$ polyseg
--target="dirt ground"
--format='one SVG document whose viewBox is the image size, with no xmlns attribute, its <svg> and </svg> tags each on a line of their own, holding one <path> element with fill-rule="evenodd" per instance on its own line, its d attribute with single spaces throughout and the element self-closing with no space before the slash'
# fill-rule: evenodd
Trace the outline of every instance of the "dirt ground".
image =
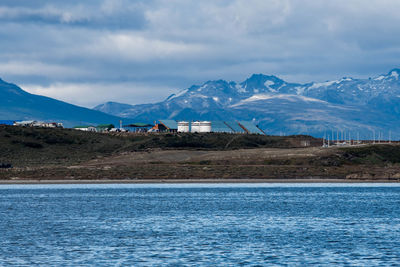
<svg viewBox="0 0 400 267">
<path fill-rule="evenodd" d="M 400 180 L 400 168 L 399 164 L 370 166 L 364 165 L 338 164 L 334 157 L 341 154 L 338 148 L 309 147 L 311 148 L 274 149 L 276 148 L 245 149 L 226 151 L 180 150 L 151 150 L 144 152 L 125 152 L 105 157 L 101 157 L 78 164 L 62 166 L 52 165 L 37 167 L 14 168 L 14 169 L 0 171 L 0 180 L 12 181 L 19 180 L 95 180 L 154 181 L 189 181 L 193 180 L 208 181 L 262 181 L 281 179 L 286 180 L 312 180 L 331 179 L 343 181 L 396 181 Z"/>
<path fill-rule="evenodd" d="M 310 158 L 319 156 L 330 155 L 335 151 L 335 148 L 325 148 L 313 147 L 311 148 L 277 149 L 270 148 L 268 149 L 244 149 L 229 151 L 204 151 L 182 150 L 156 150 L 145 152 L 133 152 L 125 153 L 104 158 L 96 159 L 74 167 L 77 168 L 93 168 L 107 166 L 128 166 L 134 164 L 172 164 L 195 163 L 207 165 L 211 163 L 216 164 L 222 162 L 230 163 L 232 165 L 236 164 L 243 165 L 258 165 L 266 160 L 277 159 Z"/>
<path fill-rule="evenodd" d="M 356 181 L 389 179 L 395 181 L 400 180 L 400 144 L 386 144 L 322 148 L 322 140 L 308 136 L 290 136 L 286 137 L 255 135 L 209 134 L 174 134 L 114 136 L 109 134 L 89 133 L 65 129 L 54 129 L 6 126 L 0 126 L 0 165 L 0 181 L 54 180 L 75 181 L 115 180 L 138 181 L 180 180 L 185 181 L 196 180 L 220 181 L 221 179 L 242 181 L 247 180 L 289 179 L 336 179 Z"/>
</svg>

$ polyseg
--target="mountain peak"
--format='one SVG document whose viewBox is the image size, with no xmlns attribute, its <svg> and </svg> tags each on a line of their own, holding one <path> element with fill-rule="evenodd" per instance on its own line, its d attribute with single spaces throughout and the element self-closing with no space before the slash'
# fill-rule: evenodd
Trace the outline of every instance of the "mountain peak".
<svg viewBox="0 0 400 267">
<path fill-rule="evenodd" d="M 266 75 L 261 73 L 259 74 L 253 74 L 245 81 L 263 81 L 265 82 L 267 80 L 281 80 L 281 79 L 273 75 Z"/>
<path fill-rule="evenodd" d="M 253 93 L 264 93 L 268 92 L 273 93 L 277 92 L 285 83 L 284 81 L 277 77 L 272 75 L 256 74 L 254 74 L 250 76 L 250 77 L 240 84 L 241 88 L 243 88 L 242 92 Z"/>
<path fill-rule="evenodd" d="M 270 133 L 278 133 L 282 131 L 292 134 L 307 133 L 322 137 L 327 132 L 344 129 L 350 133 L 360 132 L 366 139 L 372 129 L 383 131 L 390 129 L 393 133 L 400 132 L 400 112 L 398 108 L 398 101 L 400 94 L 400 69 L 395 68 L 386 74 L 373 79 L 361 79 L 346 77 L 340 79 L 323 82 L 304 83 L 304 84 L 287 82 L 273 75 L 257 74 L 252 74 L 244 81 L 240 83 L 218 80 L 213 80 L 191 87 L 169 97 L 166 101 L 145 105 L 138 105 L 127 107 L 116 105 L 115 109 L 101 109 L 101 111 L 127 118 L 132 118 L 138 121 L 149 121 L 159 118 L 167 118 L 179 120 L 197 119 L 218 120 L 250 120 L 255 118 L 260 127 L 268 129 Z"/>
<path fill-rule="evenodd" d="M 389 74 L 393 72 L 395 72 L 400 73 L 400 68 L 396 68 L 392 69 L 389 73 Z"/>
<path fill-rule="evenodd" d="M 132 105 L 121 103 L 111 101 L 98 105 L 92 109 L 99 111 L 110 114 L 113 114 L 121 108 L 128 109 L 132 108 Z"/>
<path fill-rule="evenodd" d="M 394 69 L 393 69 L 389 72 L 388 76 L 389 74 L 390 76 L 395 78 L 397 80 L 399 79 L 400 71 L 400 69 L 396 68 Z"/>
<path fill-rule="evenodd" d="M 245 80 L 242 84 L 252 85 L 254 86 L 263 87 L 263 84 L 265 87 L 269 87 L 264 83 L 273 84 L 283 84 L 284 82 L 283 80 L 273 75 L 257 74 L 252 74 L 249 78 Z"/>
<path fill-rule="evenodd" d="M 222 85 L 226 85 L 230 84 L 226 81 L 222 79 L 218 79 L 220 80 L 210 80 L 204 83 L 203 86 L 210 85 L 215 85 L 213 84 Z"/>
<path fill-rule="evenodd" d="M 248 79 L 252 80 L 256 79 L 260 79 L 264 77 L 264 76 L 268 76 L 261 73 L 258 74 L 252 74 Z"/>
</svg>

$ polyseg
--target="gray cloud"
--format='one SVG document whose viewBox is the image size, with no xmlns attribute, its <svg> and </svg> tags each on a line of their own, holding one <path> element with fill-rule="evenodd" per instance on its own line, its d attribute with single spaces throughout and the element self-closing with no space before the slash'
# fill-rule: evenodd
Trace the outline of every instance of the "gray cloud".
<svg viewBox="0 0 400 267">
<path fill-rule="evenodd" d="M 176 90 L 212 79 L 226 79 L 240 81 L 253 73 L 276 74 L 293 82 L 320 81 L 346 76 L 366 77 L 386 72 L 391 68 L 399 66 L 400 46 L 399 12 L 400 2 L 396 0 L 370 0 L 366 6 L 365 1 L 357 0 L 346 1 L 300 0 L 243 0 L 221 1 L 204 0 L 200 1 L 174 0 L 130 1 L 126 0 L 82 1 L 39 0 L 35 1 L 3 0 L 0 4 L 0 77 L 19 84 L 24 84 L 24 89 L 84 105 L 89 106 L 108 100 L 135 103 L 160 100 Z M 108 94 L 108 88 L 114 90 L 115 94 Z"/>
<path fill-rule="evenodd" d="M 57 26 L 69 26 L 116 30 L 121 29 L 143 29 L 146 24 L 143 10 L 144 5 L 139 2 L 117 1 L 105 1 L 101 3 L 98 2 L 88 1 L 83 5 L 79 2 L 74 4 L 75 1 L 62 2 L 48 1 L 48 3 L 34 6 L 23 6 L 21 2 L 19 6 L 12 5 L 8 6 L 0 6 L 0 23 L 7 23 L 32 24 L 45 24 Z"/>
</svg>

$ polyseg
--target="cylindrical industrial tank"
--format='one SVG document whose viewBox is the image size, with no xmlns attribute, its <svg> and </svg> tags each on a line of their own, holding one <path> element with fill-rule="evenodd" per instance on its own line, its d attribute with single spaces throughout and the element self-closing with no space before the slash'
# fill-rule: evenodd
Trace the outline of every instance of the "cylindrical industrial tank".
<svg viewBox="0 0 400 267">
<path fill-rule="evenodd" d="M 198 121 L 194 121 L 196 122 L 192 122 L 191 125 L 191 132 L 193 133 L 200 132 L 200 122 Z"/>
<path fill-rule="evenodd" d="M 201 122 L 200 123 L 200 127 L 199 132 L 206 133 L 212 132 L 211 131 L 211 122 L 207 121 L 203 121 Z"/>
<path fill-rule="evenodd" d="M 184 121 L 180 121 L 179 123 L 178 121 L 178 127 L 177 131 L 179 132 L 183 132 L 185 133 L 189 132 L 189 122 Z"/>
</svg>

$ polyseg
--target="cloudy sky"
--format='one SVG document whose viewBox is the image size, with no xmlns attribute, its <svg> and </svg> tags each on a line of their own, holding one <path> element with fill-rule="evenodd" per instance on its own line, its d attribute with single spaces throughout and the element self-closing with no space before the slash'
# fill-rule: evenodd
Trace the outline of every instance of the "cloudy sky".
<svg viewBox="0 0 400 267">
<path fill-rule="evenodd" d="M 115 101 L 132 104 L 159 101 L 176 91 L 208 80 L 221 79 L 241 81 L 253 73 L 274 74 L 292 82 L 321 81 L 340 78 L 344 76 L 365 77 L 378 75 L 400 65 L 400 1 L 394 0 L 213 0 L 192 1 L 188 0 L 87 0 L 83 1 L 67 0 L 0 0 L 0 77 L 7 81 L 15 83 L 30 92 L 45 95 L 88 107 L 92 107 L 106 101 Z"/>
</svg>

